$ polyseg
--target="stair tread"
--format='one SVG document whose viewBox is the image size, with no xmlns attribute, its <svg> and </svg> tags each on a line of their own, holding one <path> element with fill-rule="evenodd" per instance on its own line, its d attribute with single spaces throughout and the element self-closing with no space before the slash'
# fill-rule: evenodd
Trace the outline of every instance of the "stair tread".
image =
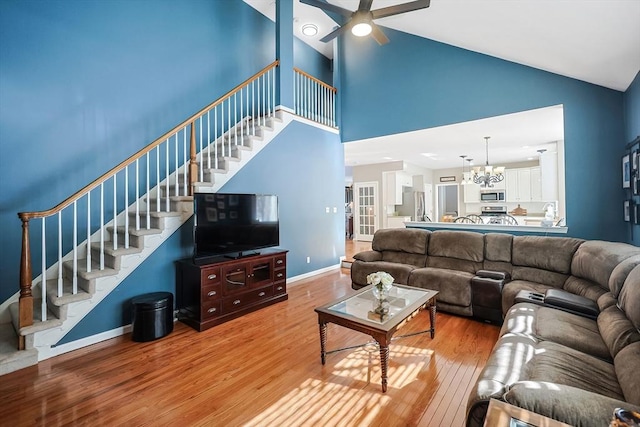
<svg viewBox="0 0 640 427">
<path fill-rule="evenodd" d="M 71 303 L 91 299 L 92 295 L 79 287 L 78 287 L 76 295 L 72 293 L 72 284 L 70 279 L 63 280 L 63 295 L 59 297 L 57 295 L 57 287 L 58 289 L 57 279 L 47 280 L 47 298 L 53 305 L 60 306 Z"/>
<path fill-rule="evenodd" d="M 113 256 L 117 256 L 129 254 L 133 254 L 142 252 L 143 248 L 134 246 L 130 244 L 128 248 L 125 248 L 124 241 L 124 237 L 119 237 L 117 244 L 117 249 L 113 249 L 113 241 L 104 241 L 104 250 L 105 254 L 108 254 Z M 93 250 L 100 251 L 100 242 L 92 242 L 91 246 Z"/>
<path fill-rule="evenodd" d="M 34 320 L 32 325 L 21 328 L 18 332 L 21 335 L 26 336 L 41 331 L 61 326 L 64 322 L 62 320 L 57 318 L 50 310 L 47 310 L 47 321 L 42 321 L 40 306 L 41 299 L 34 299 Z M 9 308 L 12 319 L 14 325 L 17 325 L 19 304 L 18 302 L 10 304 Z"/>
<path fill-rule="evenodd" d="M 106 267 L 102 270 L 100 270 L 99 266 L 99 260 L 95 259 L 95 257 L 92 257 L 91 267 L 91 272 L 87 272 L 86 265 L 86 259 L 78 259 L 77 266 L 78 275 L 87 280 L 103 277 L 115 275 L 119 272 L 117 270 Z M 72 261 L 66 261 L 62 264 L 68 269 L 72 268 Z"/>
<path fill-rule="evenodd" d="M 0 324 L 0 376 L 23 368 L 37 364 L 38 360 L 38 353 L 37 349 L 18 350 L 18 337 L 11 323 Z"/>
</svg>

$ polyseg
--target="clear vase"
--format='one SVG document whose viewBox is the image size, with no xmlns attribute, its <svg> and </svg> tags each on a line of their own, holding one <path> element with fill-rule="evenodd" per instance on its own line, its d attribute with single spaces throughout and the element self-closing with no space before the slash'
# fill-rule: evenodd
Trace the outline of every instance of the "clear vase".
<svg viewBox="0 0 640 427">
<path fill-rule="evenodd" d="M 387 285 L 382 284 L 378 284 L 373 287 L 372 291 L 374 296 L 379 300 L 386 299 L 386 298 L 389 294 L 390 290 L 392 289 L 392 285 L 391 284 Z"/>
</svg>

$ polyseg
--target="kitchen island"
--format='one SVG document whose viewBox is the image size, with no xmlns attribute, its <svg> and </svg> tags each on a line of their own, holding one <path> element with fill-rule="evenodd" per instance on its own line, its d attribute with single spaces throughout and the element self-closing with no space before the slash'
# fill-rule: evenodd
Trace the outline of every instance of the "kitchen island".
<svg viewBox="0 0 640 427">
<path fill-rule="evenodd" d="M 441 229 L 492 232 L 503 232 L 546 235 L 549 234 L 565 234 L 569 231 L 567 226 L 559 226 L 545 227 L 537 225 L 516 225 L 494 224 L 478 224 L 464 223 L 442 222 L 408 221 L 404 223 L 406 228 L 420 228 L 432 230 Z"/>
</svg>

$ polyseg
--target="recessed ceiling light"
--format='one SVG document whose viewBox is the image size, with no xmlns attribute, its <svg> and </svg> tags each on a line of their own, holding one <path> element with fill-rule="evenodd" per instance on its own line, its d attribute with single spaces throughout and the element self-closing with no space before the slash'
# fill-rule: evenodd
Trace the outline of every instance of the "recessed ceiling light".
<svg viewBox="0 0 640 427">
<path fill-rule="evenodd" d="M 530 148 L 530 146 L 526 145 L 521 147 L 524 149 L 526 149 Z"/>
<path fill-rule="evenodd" d="M 425 152 L 427 153 L 422 153 L 420 154 L 426 157 L 432 157 L 436 155 L 437 154 L 433 153 Z"/>
<path fill-rule="evenodd" d="M 387 160 L 391 160 L 394 158 L 390 157 L 383 157 L 383 159 Z"/>
<path fill-rule="evenodd" d="M 315 36 L 318 32 L 318 28 L 316 25 L 312 24 L 304 24 L 301 29 L 302 33 L 307 36 Z"/>
<path fill-rule="evenodd" d="M 534 158 L 532 157 L 528 157 L 527 160 L 534 160 Z"/>
</svg>

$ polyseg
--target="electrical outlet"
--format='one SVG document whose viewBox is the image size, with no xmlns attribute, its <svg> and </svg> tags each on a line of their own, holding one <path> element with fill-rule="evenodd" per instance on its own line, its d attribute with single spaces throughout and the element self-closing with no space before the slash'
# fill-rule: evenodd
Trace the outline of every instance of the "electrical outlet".
<svg viewBox="0 0 640 427">
<path fill-rule="evenodd" d="M 307 257 L 306 260 L 307 264 L 311 263 L 310 262 L 310 257 Z"/>
</svg>

